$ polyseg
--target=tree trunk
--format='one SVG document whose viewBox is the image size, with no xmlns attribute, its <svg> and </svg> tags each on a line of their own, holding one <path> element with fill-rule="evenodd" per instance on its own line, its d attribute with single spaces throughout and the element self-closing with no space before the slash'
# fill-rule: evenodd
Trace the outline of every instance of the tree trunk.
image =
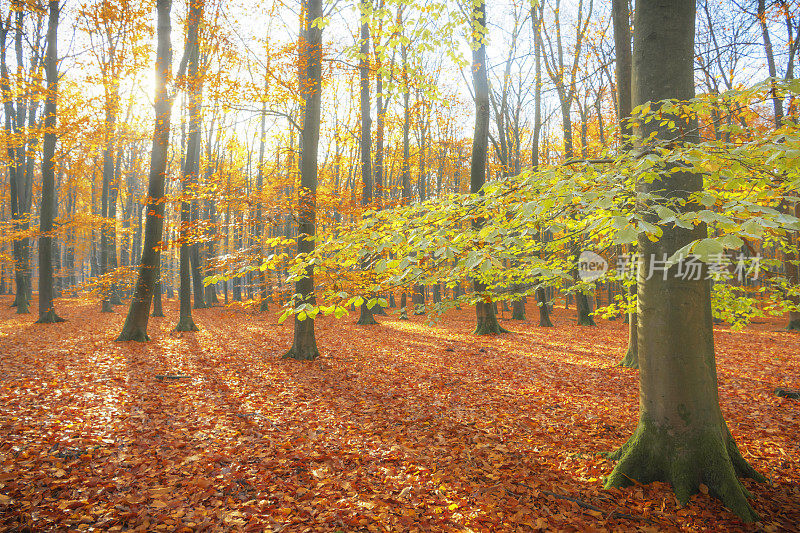
<svg viewBox="0 0 800 533">
<path fill-rule="evenodd" d="M 214 198 L 210 198 L 207 203 L 209 226 L 210 225 L 208 247 L 208 254 L 211 261 L 213 261 L 215 256 L 215 243 L 217 232 L 217 227 L 216 204 Z M 219 304 L 216 286 L 217 285 L 212 283 L 206 286 L 205 299 L 206 302 L 209 307 Z M 208 274 L 213 276 L 213 271 Z"/>
<path fill-rule="evenodd" d="M 638 335 L 637 331 L 638 325 L 638 314 L 635 312 L 631 312 L 628 317 L 629 335 L 629 343 L 624 357 L 618 366 L 634 369 L 639 369 L 638 346 Z M 631 288 L 630 294 L 636 297 L 636 288 L 635 286 Z"/>
<path fill-rule="evenodd" d="M 476 115 L 470 169 L 471 174 L 470 189 L 470 194 L 481 194 L 485 181 L 489 126 L 489 90 L 487 73 L 485 36 L 486 20 L 486 12 L 485 0 L 480 0 L 473 6 L 472 15 L 473 49 L 472 55 L 473 61 L 473 78 Z M 490 298 L 486 297 L 483 301 L 476 302 L 476 315 L 477 323 L 474 333 L 479 335 L 496 334 L 507 332 L 500 325 Z M 477 297 L 487 288 L 478 278 L 474 278 L 473 286 Z M 472 221 L 473 229 L 478 230 L 483 226 L 484 220 L 480 218 Z"/>
<path fill-rule="evenodd" d="M 618 118 L 620 129 L 620 141 L 622 150 L 630 150 L 632 143 L 631 139 L 632 129 L 629 121 L 632 109 L 632 98 L 631 71 L 632 67 L 630 45 L 631 41 L 629 7 L 627 0 L 612 0 L 612 13 L 614 37 L 616 54 L 616 95 Z M 635 309 L 626 319 L 629 326 L 629 341 L 625 356 L 619 366 L 630 368 L 638 368 L 637 334 L 636 329 L 638 322 Z M 630 246 L 628 252 L 635 258 L 637 250 L 635 246 Z M 629 292 L 630 296 L 635 298 L 636 288 L 632 287 Z"/>
<path fill-rule="evenodd" d="M 368 19 L 371 8 L 371 0 L 365 0 L 359 6 L 364 20 L 361 26 L 360 37 L 360 61 L 359 65 L 361 126 L 360 139 L 362 191 L 361 206 L 366 210 L 371 203 L 373 195 L 373 184 L 371 164 L 371 121 L 369 71 L 369 42 L 370 36 Z M 360 315 L 356 325 L 374 325 L 378 324 L 374 317 L 372 309 L 365 298 L 360 308 Z M 362 263 L 362 269 L 367 270 L 370 260 L 368 256 Z"/>
<path fill-rule="evenodd" d="M 771 40 L 766 17 L 766 4 L 765 0 L 758 0 L 757 7 L 757 16 L 761 30 L 764 48 L 767 61 L 768 72 L 773 84 L 777 78 L 777 72 Z M 783 102 L 782 98 L 773 87 L 772 94 L 772 99 L 774 115 L 773 118 L 776 130 L 782 126 L 784 112 L 783 109 Z"/>
<path fill-rule="evenodd" d="M 407 305 L 407 292 L 404 290 L 401 295 L 400 309 L 399 320 L 408 320 Z"/>
<path fill-rule="evenodd" d="M 203 291 L 199 271 L 199 251 L 191 231 L 193 220 L 192 214 L 196 209 L 196 199 L 188 200 L 187 196 L 196 194 L 195 187 L 199 165 L 200 133 L 200 96 L 201 88 L 198 76 L 199 66 L 199 51 L 198 32 L 203 11 L 203 0 L 191 0 L 189 16 L 187 20 L 187 37 L 185 54 L 187 54 L 187 74 L 189 101 L 189 132 L 183 171 L 181 213 L 180 259 L 180 307 L 179 320 L 174 331 L 199 331 L 192 318 L 191 292 L 194 288 L 195 308 L 205 308 Z M 192 286 L 192 277 L 196 279 Z"/>
<path fill-rule="evenodd" d="M 511 320 L 518 320 L 522 321 L 526 320 L 526 316 L 525 303 L 523 297 L 513 301 L 512 304 L 512 313 Z"/>
<path fill-rule="evenodd" d="M 117 198 L 112 192 L 115 172 L 114 161 L 114 150 L 116 115 L 119 102 L 119 97 L 116 91 L 112 88 L 106 101 L 105 120 L 105 145 L 103 150 L 102 167 L 101 223 L 100 234 L 100 275 L 108 276 L 116 261 L 112 262 L 111 253 L 115 255 L 115 247 L 112 241 L 112 228 L 117 220 L 111 218 L 111 205 Z M 113 292 L 113 287 L 108 277 L 103 280 L 101 312 L 106 313 L 113 312 L 112 298 Z M 109 62 L 113 62 L 113 53 Z"/>
<path fill-rule="evenodd" d="M 705 224 L 689 230 L 663 223 L 661 240 L 652 243 L 646 236 L 640 237 L 639 244 L 645 264 L 638 276 L 638 343 L 640 370 L 640 420 L 633 436 L 613 455 L 619 462 L 607 480 L 606 487 L 622 486 L 635 482 L 667 481 L 671 483 L 679 502 L 685 505 L 702 483 L 746 523 L 756 520 L 758 516 L 747 501 L 749 495 L 736 476 L 741 475 L 763 480 L 741 456 L 720 411 L 714 352 L 710 283 L 707 279 L 685 280 L 677 276 L 677 265 L 670 269 L 666 278 L 645 275 L 651 257 L 669 256 L 686 244 L 707 234 Z M 688 100 L 694 97 L 693 61 L 695 4 L 689 0 L 668 3 L 638 2 L 635 10 L 633 95 L 635 104 L 672 98 Z M 657 190 L 670 197 L 685 198 L 703 188 L 702 176 L 685 172 L 667 172 L 662 180 L 639 184 L 640 193 L 651 193 Z M 678 127 L 659 126 L 657 121 L 637 125 L 637 137 L 645 139 L 654 131 L 661 140 L 680 138 L 680 132 L 696 132 L 695 125 L 686 123 L 682 117 L 672 116 Z M 697 140 L 696 133 L 683 136 L 684 142 Z"/>
<path fill-rule="evenodd" d="M 172 99 L 168 93 L 166 82 L 171 76 L 172 53 L 170 40 L 171 28 L 170 18 L 171 0 L 157 0 L 157 49 L 155 75 L 155 122 L 152 147 L 147 200 L 144 240 L 138 276 L 128 314 L 120 336 L 117 340 L 124 341 L 132 340 L 143 341 L 149 340 L 147 328 L 151 303 L 156 282 L 159 277 L 164 212 L 165 180 L 170 131 Z"/>
<path fill-rule="evenodd" d="M 303 108 L 303 124 L 300 157 L 300 185 L 298 193 L 298 231 L 297 250 L 298 254 L 310 254 L 314 249 L 316 206 L 316 197 L 318 165 L 317 161 L 321 116 L 322 38 L 322 28 L 312 24 L 323 16 L 322 0 L 303 0 L 306 17 L 303 22 L 304 30 L 301 34 L 301 41 L 305 40 L 305 46 L 300 47 L 305 70 L 301 84 L 308 92 L 305 96 Z M 314 329 L 314 319 L 308 316 L 303 321 L 295 314 L 293 345 L 283 357 L 301 360 L 312 360 L 319 356 Z M 315 305 L 314 293 L 313 265 L 309 265 L 306 270 L 306 276 L 296 282 L 295 292 L 301 300 L 295 302 L 295 306 L 305 303 Z"/>
<path fill-rule="evenodd" d="M 536 292 L 536 299 L 539 309 L 539 327 L 553 327 L 553 324 L 550 318 L 552 307 L 547 296 L 547 290 L 541 286 Z"/>
<path fill-rule="evenodd" d="M 55 186 L 55 163 L 57 96 L 57 35 L 59 15 L 58 0 L 50 0 L 49 5 L 49 14 L 45 68 L 47 83 L 47 93 L 44 112 L 45 130 L 43 142 L 42 171 L 42 194 L 40 216 L 39 259 L 39 318 L 36 323 L 49 323 L 60 322 L 64 320 L 56 314 L 54 303 L 53 260 L 53 239 L 52 235 L 57 206 Z"/>
<path fill-rule="evenodd" d="M 575 299 L 577 315 L 577 325 L 584 326 L 597 326 L 591 315 L 592 310 L 588 295 L 582 292 L 577 292 L 575 295 Z"/>
</svg>

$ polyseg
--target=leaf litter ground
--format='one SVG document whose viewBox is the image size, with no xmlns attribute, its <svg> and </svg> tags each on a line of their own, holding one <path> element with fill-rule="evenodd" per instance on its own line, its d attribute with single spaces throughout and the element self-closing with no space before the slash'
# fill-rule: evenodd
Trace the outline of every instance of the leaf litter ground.
<svg viewBox="0 0 800 533">
<path fill-rule="evenodd" d="M 616 367 L 627 343 L 627 325 L 601 319 L 597 328 L 576 327 L 573 312 L 556 308 L 554 328 L 538 328 L 535 322 L 502 321 L 514 333 L 493 337 L 473 337 L 473 310 L 454 311 L 432 326 L 421 316 L 408 321 L 379 316 L 380 326 L 355 326 L 354 318 L 317 320 L 318 343 L 324 356 L 312 363 L 281 360 L 291 341 L 291 324 L 276 325 L 275 315 L 235 307 L 194 310 L 199 333 L 173 333 L 177 304 L 167 300 L 165 309 L 170 318 L 150 319 L 151 343 L 115 343 L 125 313 L 99 314 L 97 303 L 65 299 L 56 304 L 66 323 L 36 326 L 34 315 L 16 316 L 3 296 L 0 311 L 0 529 L 19 531 L 474 531 L 796 531 L 800 520 L 800 409 L 798 401 L 774 396 L 774 387 L 800 388 L 800 335 L 778 330 L 784 321 L 777 319 L 735 332 L 726 327 L 715 327 L 722 410 L 745 457 L 771 480 L 767 485 L 744 480 L 762 521 L 747 528 L 703 490 L 681 509 L 667 484 L 658 483 L 604 491 L 601 480 L 614 466 L 597 453 L 619 447 L 635 427 L 638 409 L 637 372 Z"/>
</svg>

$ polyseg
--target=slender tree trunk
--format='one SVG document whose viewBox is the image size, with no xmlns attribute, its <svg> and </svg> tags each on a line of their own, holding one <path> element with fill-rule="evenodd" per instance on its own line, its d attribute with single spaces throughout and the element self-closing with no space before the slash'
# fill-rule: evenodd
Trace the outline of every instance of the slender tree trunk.
<svg viewBox="0 0 800 533">
<path fill-rule="evenodd" d="M 121 184 L 121 168 L 123 152 L 121 146 L 117 151 L 117 155 L 114 170 L 113 178 L 109 192 L 108 216 L 109 224 L 108 228 L 109 234 L 108 242 L 109 246 L 108 255 L 108 271 L 113 273 L 118 269 L 117 240 L 117 231 L 116 224 L 120 182 Z M 119 289 L 119 284 L 114 280 L 109 287 L 109 298 L 112 305 L 122 305 Z"/>
<path fill-rule="evenodd" d="M 645 265 L 639 273 L 638 338 L 640 373 L 640 419 L 633 436 L 613 455 L 619 462 L 607 480 L 606 487 L 622 486 L 635 482 L 669 481 L 679 501 L 684 506 L 703 483 L 746 523 L 756 520 L 758 516 L 747 501 L 749 495 L 736 475 L 764 480 L 741 456 L 720 410 L 714 350 L 710 284 L 708 279 L 686 280 L 677 275 L 678 266 L 671 268 L 666 276 L 645 276 L 651 257 L 669 256 L 688 243 L 708 235 L 704 224 L 687 230 L 670 224 L 661 224 L 662 236 L 656 243 L 640 236 L 639 243 Z M 635 10 L 633 98 L 635 104 L 672 98 L 686 101 L 694 97 L 693 67 L 695 3 L 690 0 L 667 3 L 639 1 Z M 669 197 L 684 199 L 703 188 L 702 175 L 677 171 L 673 167 L 659 180 L 638 183 L 640 193 L 658 192 Z M 681 132 L 695 132 L 696 128 L 682 117 L 670 116 L 679 127 L 659 126 L 658 121 L 637 124 L 637 137 L 647 140 L 652 132 L 661 140 L 681 138 Z M 685 142 L 695 142 L 697 134 L 684 133 Z"/>
<path fill-rule="evenodd" d="M 403 90 L 403 151 L 401 183 L 402 193 L 402 201 L 405 206 L 410 202 L 411 196 L 410 169 L 410 123 L 411 119 L 409 78 L 408 73 L 409 66 L 407 58 L 407 45 L 401 45 Z M 405 288 L 402 293 L 399 319 L 404 320 L 408 320 L 407 303 L 407 292 Z M 398 16 L 400 26 L 402 27 L 402 20 L 400 12 Z"/>
<path fill-rule="evenodd" d="M 39 255 L 39 318 L 36 323 L 51 323 L 64 321 L 56 313 L 54 304 L 53 253 L 53 232 L 57 206 L 55 186 L 55 171 L 56 159 L 55 155 L 56 137 L 57 97 L 57 83 L 58 79 L 57 68 L 58 59 L 57 52 L 57 36 L 59 16 L 59 0 L 50 0 L 45 65 L 47 84 L 47 93 L 44 113 L 45 127 L 42 162 L 42 194 L 40 220 Z"/>
<path fill-rule="evenodd" d="M 486 9 L 485 0 L 479 0 L 473 5 L 472 14 L 473 50 L 472 55 L 475 102 L 476 115 L 471 160 L 471 171 L 470 194 L 481 194 L 485 182 L 490 112 L 489 91 L 487 72 L 485 35 L 486 21 Z M 477 324 L 474 333 L 479 335 L 498 334 L 506 331 L 499 323 L 490 296 L 476 303 L 476 312 Z M 486 286 L 476 277 L 473 281 L 473 288 L 478 297 L 486 290 Z M 472 221 L 473 228 L 477 230 L 482 227 L 485 221 L 481 218 Z"/>
<path fill-rule="evenodd" d="M 772 43 L 766 17 L 766 0 L 758 0 L 757 9 L 757 15 L 762 33 L 763 44 L 767 61 L 768 72 L 773 84 L 777 78 L 777 72 Z M 798 245 L 797 233 L 789 232 L 789 251 L 785 253 L 783 262 L 787 280 L 792 285 L 797 286 L 800 282 L 800 266 L 797 262 L 798 256 L 796 249 Z M 783 125 L 784 110 L 783 105 L 783 100 L 774 87 L 772 91 L 773 117 L 775 130 Z M 800 311 L 791 311 L 788 324 L 786 330 L 800 331 Z M 795 296 L 789 298 L 795 306 L 800 305 L 800 298 Z M 793 209 L 786 210 L 795 215 L 800 211 L 800 206 L 796 204 Z"/>
<path fill-rule="evenodd" d="M 186 53 L 188 58 L 187 67 L 190 124 L 183 170 L 181 213 L 180 259 L 180 306 L 179 320 L 174 331 L 199 331 L 192 317 L 191 292 L 194 287 L 195 308 L 204 308 L 202 282 L 192 285 L 192 270 L 199 269 L 199 258 L 197 244 L 190 232 L 193 220 L 192 211 L 196 211 L 196 200 L 188 200 L 187 196 L 196 194 L 195 187 L 199 165 L 200 123 L 200 83 L 198 78 L 199 66 L 199 51 L 198 32 L 203 12 L 204 0 L 191 0 L 187 28 Z M 198 272 L 195 276 L 195 280 L 200 277 Z"/>
<path fill-rule="evenodd" d="M 632 133 L 632 128 L 629 120 L 632 108 L 631 83 L 631 42 L 629 8 L 627 0 L 612 0 L 612 15 L 616 56 L 616 95 L 618 118 L 620 129 L 620 142 L 622 150 L 630 150 L 632 143 L 630 137 Z M 619 366 L 630 368 L 638 368 L 637 329 L 638 321 L 635 309 L 629 314 L 627 322 L 629 326 L 629 341 L 625 356 Z M 632 285 L 629 291 L 629 298 L 636 300 L 636 286 Z M 628 246 L 628 252 L 632 257 L 636 257 L 636 246 Z"/>
<path fill-rule="evenodd" d="M 777 77 L 777 72 L 771 39 L 766 17 L 766 4 L 765 0 L 758 0 L 757 7 L 757 15 L 762 34 L 763 43 L 767 62 L 769 76 L 773 81 L 773 85 Z M 773 117 L 775 129 L 781 128 L 784 114 L 783 105 L 783 100 L 774 87 L 772 88 L 772 99 L 774 115 Z"/>
<path fill-rule="evenodd" d="M 365 19 L 361 26 L 360 41 L 360 62 L 359 66 L 360 86 L 361 131 L 360 140 L 361 162 L 362 191 L 361 206 L 366 209 L 371 204 L 373 195 L 373 184 L 371 164 L 371 121 L 369 71 L 369 42 L 370 36 L 368 19 L 371 8 L 371 0 L 364 0 L 360 5 L 361 14 Z M 360 313 L 357 325 L 374 325 L 378 324 L 373 315 L 373 311 L 365 298 L 360 308 Z M 362 269 L 367 272 L 370 259 L 366 258 L 362 264 Z"/>
<path fill-rule="evenodd" d="M 317 161 L 321 116 L 322 40 L 322 28 L 312 24 L 323 16 L 322 0 L 303 0 L 306 16 L 303 22 L 304 30 L 301 35 L 301 45 L 300 49 L 305 66 L 301 86 L 306 87 L 308 92 L 304 96 L 302 138 L 300 156 L 300 185 L 298 193 L 298 231 L 297 250 L 298 254 L 310 254 L 314 249 L 315 222 L 316 212 L 316 197 L 318 165 Z M 314 319 L 308 316 L 303 321 L 295 314 L 293 345 L 283 357 L 301 360 L 312 360 L 319 356 L 315 335 Z M 295 291 L 300 300 L 295 302 L 295 306 L 305 303 L 315 305 L 314 292 L 313 265 L 309 265 L 306 270 L 306 276 L 296 282 Z"/>
<path fill-rule="evenodd" d="M 166 82 L 171 76 L 172 49 L 170 40 L 171 28 L 170 18 L 171 0 L 157 0 L 157 49 L 155 75 L 156 84 L 155 105 L 155 122 L 152 147 L 146 210 L 145 234 L 138 276 L 126 321 L 118 340 L 123 341 L 133 340 L 148 341 L 147 330 L 150 308 L 156 281 L 159 277 L 164 212 L 165 180 L 171 121 L 172 98 L 168 93 Z"/>
<path fill-rule="evenodd" d="M 263 262 L 265 228 L 265 222 L 262 202 L 264 193 L 263 188 L 264 158 L 266 130 L 266 94 L 268 90 L 268 85 L 269 75 L 265 75 L 264 97 L 265 99 L 262 105 L 260 120 L 259 158 L 257 171 L 256 196 L 256 209 L 255 222 L 257 226 L 258 253 L 257 255 L 259 262 Z M 267 270 L 260 272 L 260 281 L 259 285 L 261 299 L 260 310 L 262 312 L 268 311 L 269 301 L 267 291 Z"/>
</svg>

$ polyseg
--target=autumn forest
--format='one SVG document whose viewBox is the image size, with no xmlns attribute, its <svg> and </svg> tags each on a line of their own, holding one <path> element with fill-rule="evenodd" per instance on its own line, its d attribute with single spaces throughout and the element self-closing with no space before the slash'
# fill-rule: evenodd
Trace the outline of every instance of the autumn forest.
<svg viewBox="0 0 800 533">
<path fill-rule="evenodd" d="M 795 0 L 469 0 L 0 0 L 0 531 L 328 531 L 332 532 L 669 531 L 797 531 L 800 520 L 800 169 L 800 4 Z"/>
</svg>

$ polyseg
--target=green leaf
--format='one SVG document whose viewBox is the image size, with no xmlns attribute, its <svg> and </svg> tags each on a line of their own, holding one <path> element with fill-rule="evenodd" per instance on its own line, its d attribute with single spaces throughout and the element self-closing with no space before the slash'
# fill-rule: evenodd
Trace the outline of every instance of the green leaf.
<svg viewBox="0 0 800 533">
<path fill-rule="evenodd" d="M 736 249 L 740 248 L 744 243 L 743 239 L 735 235 L 730 234 L 722 237 L 721 242 L 724 247 L 728 249 Z"/>
<path fill-rule="evenodd" d="M 696 243 L 692 248 L 693 253 L 699 256 L 700 260 L 707 263 L 714 258 L 711 256 L 719 256 L 724 250 L 721 239 L 711 238 L 703 239 Z"/>
<path fill-rule="evenodd" d="M 612 243 L 615 244 L 625 244 L 633 242 L 637 239 L 638 232 L 635 226 L 631 224 L 627 224 L 627 225 L 615 234 Z"/>
</svg>

